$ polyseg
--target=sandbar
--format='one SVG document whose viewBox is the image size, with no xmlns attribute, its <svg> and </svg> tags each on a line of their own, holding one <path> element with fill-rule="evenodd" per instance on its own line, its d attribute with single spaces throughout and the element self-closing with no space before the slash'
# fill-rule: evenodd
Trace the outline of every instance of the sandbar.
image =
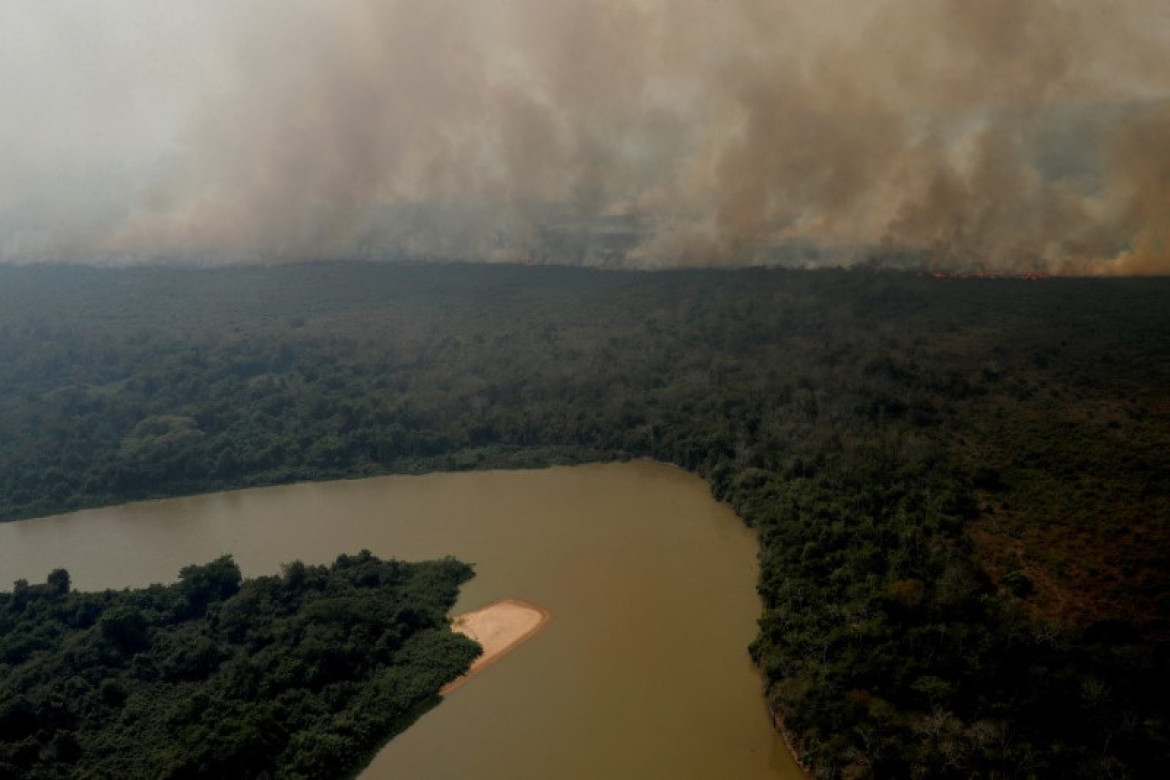
<svg viewBox="0 0 1170 780">
<path fill-rule="evenodd" d="M 480 644 L 484 651 L 474 662 L 466 674 L 449 683 L 441 689 L 440 694 L 448 694 L 504 655 L 513 650 L 540 630 L 552 615 L 549 611 L 518 599 L 505 599 L 473 611 L 451 617 L 452 630 L 462 633 Z"/>
</svg>

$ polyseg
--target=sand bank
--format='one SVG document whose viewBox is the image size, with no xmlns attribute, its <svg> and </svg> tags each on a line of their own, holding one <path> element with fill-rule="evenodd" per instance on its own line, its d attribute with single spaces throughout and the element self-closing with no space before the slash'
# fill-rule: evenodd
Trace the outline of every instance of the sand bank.
<svg viewBox="0 0 1170 780">
<path fill-rule="evenodd" d="M 548 611 L 529 603 L 514 599 L 505 599 L 474 611 L 452 616 L 452 629 L 464 634 L 479 643 L 483 648 L 483 654 L 477 658 L 465 675 L 451 682 L 441 690 L 440 694 L 447 694 L 480 672 L 489 665 L 524 642 L 542 628 L 552 615 Z"/>
</svg>

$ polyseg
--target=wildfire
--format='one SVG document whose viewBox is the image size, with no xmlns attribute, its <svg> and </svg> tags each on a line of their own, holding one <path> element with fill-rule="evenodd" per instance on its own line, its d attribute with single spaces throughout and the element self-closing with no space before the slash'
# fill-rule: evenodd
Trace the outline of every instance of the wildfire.
<svg viewBox="0 0 1170 780">
<path fill-rule="evenodd" d="M 1021 271 L 1023 272 L 1005 273 L 965 272 L 932 272 L 932 276 L 937 279 L 1007 279 L 1042 280 L 1051 279 L 1051 274 L 1044 271 Z"/>
</svg>

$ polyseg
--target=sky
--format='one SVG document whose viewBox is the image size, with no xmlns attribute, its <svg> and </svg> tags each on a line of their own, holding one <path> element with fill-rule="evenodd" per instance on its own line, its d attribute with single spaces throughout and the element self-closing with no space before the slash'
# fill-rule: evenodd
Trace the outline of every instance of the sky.
<svg viewBox="0 0 1170 780">
<path fill-rule="evenodd" d="M 0 262 L 230 263 L 350 258 L 562 262 L 650 268 L 785 263 L 839 265 L 893 257 L 936 268 L 1093 274 L 1170 273 L 1170 5 L 1164 0 L 238 0 L 5 0 L 0 13 Z"/>
</svg>

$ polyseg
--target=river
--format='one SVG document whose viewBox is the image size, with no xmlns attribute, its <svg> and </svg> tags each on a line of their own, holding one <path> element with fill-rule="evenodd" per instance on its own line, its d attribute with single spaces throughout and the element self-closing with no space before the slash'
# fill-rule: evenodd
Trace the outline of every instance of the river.
<svg viewBox="0 0 1170 780">
<path fill-rule="evenodd" d="M 510 596 L 550 609 L 554 618 L 534 638 L 456 691 L 378 753 L 364 778 L 774 778 L 792 780 L 802 776 L 772 729 L 763 702 L 760 678 L 746 652 L 761 607 L 754 590 L 756 538 L 728 508 L 715 503 L 703 481 L 669 465 L 635 462 L 537 470 L 448 473 L 292 485 L 152 501 L 0 525 L 0 580 L 42 582 L 53 567 L 69 569 L 75 589 L 121 588 L 175 580 L 179 567 L 231 553 L 247 576 L 276 573 L 288 560 L 325 564 L 341 553 L 368 549 L 378 556 L 420 560 L 451 554 L 476 565 L 477 576 L 463 588 L 457 610 L 468 610 Z"/>
</svg>

